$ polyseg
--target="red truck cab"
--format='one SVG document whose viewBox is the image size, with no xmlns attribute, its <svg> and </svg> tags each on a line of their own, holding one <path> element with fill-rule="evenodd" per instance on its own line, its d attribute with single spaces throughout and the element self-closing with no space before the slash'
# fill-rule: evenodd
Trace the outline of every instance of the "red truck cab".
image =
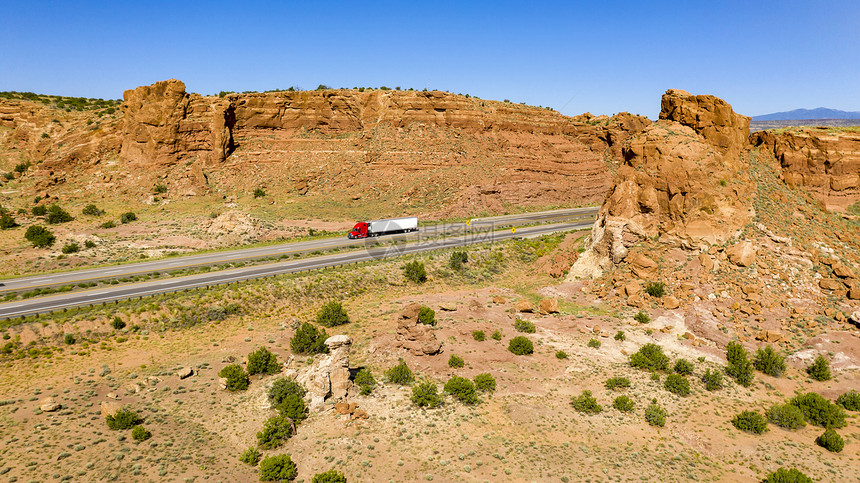
<svg viewBox="0 0 860 483">
<path fill-rule="evenodd" d="M 369 225 L 365 222 L 358 222 L 348 234 L 348 238 L 351 239 L 360 238 L 364 238 L 368 236 L 368 229 Z"/>
</svg>

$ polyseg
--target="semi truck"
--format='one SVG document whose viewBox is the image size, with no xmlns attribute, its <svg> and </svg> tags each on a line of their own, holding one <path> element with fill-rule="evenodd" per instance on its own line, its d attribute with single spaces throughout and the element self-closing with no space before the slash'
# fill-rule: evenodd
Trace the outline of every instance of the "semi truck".
<svg viewBox="0 0 860 483">
<path fill-rule="evenodd" d="M 385 219 L 362 222 L 358 222 L 348 234 L 348 238 L 352 239 L 372 237 L 389 234 L 414 232 L 418 230 L 418 221 L 417 217 L 403 217 L 405 218 Z"/>
</svg>

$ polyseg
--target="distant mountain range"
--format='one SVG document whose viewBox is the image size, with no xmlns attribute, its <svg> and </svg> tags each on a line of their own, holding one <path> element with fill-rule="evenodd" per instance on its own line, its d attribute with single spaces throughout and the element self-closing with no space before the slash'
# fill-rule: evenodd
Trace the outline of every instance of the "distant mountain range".
<svg viewBox="0 0 860 483">
<path fill-rule="evenodd" d="M 790 111 L 767 114 L 751 117 L 755 121 L 792 120 L 821 119 L 860 119 L 860 112 L 855 111 L 853 112 L 820 107 L 813 109 L 798 109 Z"/>
</svg>

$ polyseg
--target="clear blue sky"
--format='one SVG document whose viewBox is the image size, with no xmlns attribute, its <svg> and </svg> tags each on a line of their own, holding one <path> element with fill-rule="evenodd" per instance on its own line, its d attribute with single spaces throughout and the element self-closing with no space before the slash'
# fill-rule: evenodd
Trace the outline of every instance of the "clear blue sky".
<svg viewBox="0 0 860 483">
<path fill-rule="evenodd" d="M 798 108 L 826 107 L 860 112 L 860 1 L 713 1 L 465 2 L 284 2 L 226 1 L 56 2 L 6 0 L 0 18 L 0 89 L 88 97 L 121 98 L 123 90 L 169 78 L 183 79 L 189 91 L 210 94 L 223 90 L 263 90 L 296 86 L 311 90 L 321 83 L 335 87 L 380 86 L 440 89 L 487 98 L 554 107 L 565 114 L 630 112 L 657 117 L 661 92 L 676 87 L 698 94 L 713 94 L 728 100 L 739 113 L 755 115 Z"/>
</svg>

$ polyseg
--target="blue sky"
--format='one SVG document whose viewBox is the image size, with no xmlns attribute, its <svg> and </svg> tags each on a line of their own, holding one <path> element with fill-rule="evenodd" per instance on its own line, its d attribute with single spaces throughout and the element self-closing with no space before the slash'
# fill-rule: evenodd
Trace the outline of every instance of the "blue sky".
<svg viewBox="0 0 860 483">
<path fill-rule="evenodd" d="M 0 89 L 88 97 L 121 98 L 123 90 L 169 78 L 183 79 L 189 91 L 210 94 L 223 90 L 263 90 L 296 86 L 311 90 L 321 83 L 335 87 L 376 86 L 441 89 L 485 98 L 548 106 L 567 114 L 631 112 L 656 117 L 661 95 L 668 88 L 681 88 L 696 94 L 714 94 L 730 102 L 739 113 L 755 115 L 798 108 L 827 107 L 860 112 L 860 1 L 544 2 L 295 2 L 74 2 L 10 1 L 4 2 L 0 20 Z"/>
</svg>

